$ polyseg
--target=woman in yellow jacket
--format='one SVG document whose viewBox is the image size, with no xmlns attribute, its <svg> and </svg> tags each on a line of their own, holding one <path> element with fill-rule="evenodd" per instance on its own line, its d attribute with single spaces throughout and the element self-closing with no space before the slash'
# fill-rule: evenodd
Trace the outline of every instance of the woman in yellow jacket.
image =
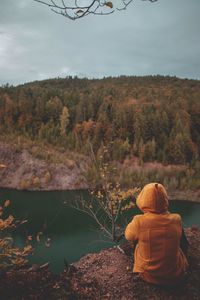
<svg viewBox="0 0 200 300">
<path fill-rule="evenodd" d="M 140 193 L 137 199 L 136 204 L 144 214 L 142 215 L 136 215 L 133 219 L 131 223 L 129 223 L 125 231 L 125 236 L 128 241 L 137 241 L 134 254 L 134 263 L 133 272 L 137 272 L 141 273 L 143 279 L 148 282 L 158 284 L 174 284 L 179 281 L 185 272 L 188 266 L 187 260 L 183 252 L 180 247 L 180 242 L 182 234 L 182 224 L 180 214 L 171 214 L 168 210 L 168 197 L 165 189 L 161 184 L 155 183 L 151 183 L 146 185 Z"/>
</svg>

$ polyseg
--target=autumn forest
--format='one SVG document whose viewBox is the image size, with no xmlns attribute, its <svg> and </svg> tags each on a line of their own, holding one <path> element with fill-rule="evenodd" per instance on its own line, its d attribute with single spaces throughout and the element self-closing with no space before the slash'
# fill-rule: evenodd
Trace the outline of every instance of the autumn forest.
<svg viewBox="0 0 200 300">
<path fill-rule="evenodd" d="M 103 146 L 109 146 L 110 160 L 123 163 L 126 158 L 136 157 L 140 165 L 146 162 L 159 162 L 163 164 L 186 165 L 194 171 L 187 176 L 198 172 L 200 149 L 200 81 L 196 80 L 181 79 L 174 77 L 151 76 L 141 77 L 121 76 L 117 78 L 91 79 L 72 77 L 68 77 L 64 79 L 59 78 L 33 82 L 17 86 L 1 86 L 0 91 L 0 121 L 1 131 L 6 136 L 24 137 L 28 139 L 59 147 L 88 156 L 91 146 L 96 156 L 100 154 Z M 195 179 L 194 188 L 198 185 L 199 179 Z"/>
</svg>

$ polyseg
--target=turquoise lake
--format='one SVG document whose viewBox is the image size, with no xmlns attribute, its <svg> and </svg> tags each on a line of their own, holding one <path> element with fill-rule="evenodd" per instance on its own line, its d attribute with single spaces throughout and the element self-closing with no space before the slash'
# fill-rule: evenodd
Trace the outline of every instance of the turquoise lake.
<svg viewBox="0 0 200 300">
<path fill-rule="evenodd" d="M 44 234 L 40 242 L 34 242 L 35 248 L 35 253 L 31 258 L 31 262 L 41 264 L 50 262 L 50 269 L 55 272 L 63 271 L 64 265 L 64 259 L 71 263 L 77 260 L 85 254 L 98 251 L 111 246 L 113 244 L 106 240 L 98 230 L 93 220 L 87 215 L 77 211 L 67 205 L 69 201 L 73 201 L 78 197 L 82 197 L 86 202 L 89 196 L 88 192 L 84 191 L 55 191 L 41 192 L 19 191 L 7 189 L 0 189 L 0 201 L 1 205 L 7 199 L 11 200 L 11 206 L 7 208 L 9 214 L 11 214 L 17 219 L 26 219 L 29 221 L 25 224 L 20 226 L 14 235 L 15 240 L 18 245 L 23 245 L 27 237 L 31 235 L 34 240 L 38 232 L 42 231 Z M 191 202 L 179 201 L 170 201 L 170 211 L 181 214 L 184 226 L 200 225 L 200 204 Z M 140 213 L 138 209 L 133 209 L 129 217 L 131 220 L 132 215 Z M 45 245 L 45 241 L 50 238 L 50 246 Z"/>
</svg>

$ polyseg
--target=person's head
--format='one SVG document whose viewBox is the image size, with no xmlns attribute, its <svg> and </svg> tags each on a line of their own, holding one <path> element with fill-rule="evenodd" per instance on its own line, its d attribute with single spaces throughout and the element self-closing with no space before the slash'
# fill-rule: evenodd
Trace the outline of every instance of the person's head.
<svg viewBox="0 0 200 300">
<path fill-rule="evenodd" d="M 144 187 L 137 198 L 137 199 L 136 203 L 140 210 L 144 211 L 142 212 L 162 213 L 166 212 L 168 209 L 168 204 L 169 206 L 167 193 L 163 185 L 159 183 L 150 183 L 144 186 Z"/>
</svg>

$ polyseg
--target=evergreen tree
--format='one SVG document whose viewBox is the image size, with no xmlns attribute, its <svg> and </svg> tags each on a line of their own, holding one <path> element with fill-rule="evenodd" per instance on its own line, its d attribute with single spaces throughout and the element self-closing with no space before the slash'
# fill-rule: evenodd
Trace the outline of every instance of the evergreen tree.
<svg viewBox="0 0 200 300">
<path fill-rule="evenodd" d="M 152 140 L 148 141 L 145 145 L 144 157 L 144 161 L 151 161 L 155 160 L 156 156 L 156 143 L 154 137 Z"/>
</svg>

